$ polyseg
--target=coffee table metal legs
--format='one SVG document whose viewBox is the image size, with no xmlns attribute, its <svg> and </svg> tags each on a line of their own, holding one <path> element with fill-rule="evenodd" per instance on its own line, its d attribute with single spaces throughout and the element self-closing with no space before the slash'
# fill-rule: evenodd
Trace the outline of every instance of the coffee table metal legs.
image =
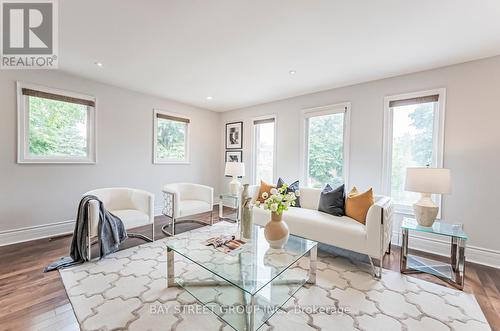
<svg viewBox="0 0 500 331">
<path fill-rule="evenodd" d="M 175 282 L 174 258 L 174 252 L 171 248 L 167 248 L 167 271 L 166 269 L 167 277 L 167 287 L 176 287 L 177 285 Z"/>
<path fill-rule="evenodd" d="M 254 295 L 250 295 L 250 300 L 248 304 L 246 305 L 247 313 L 246 329 L 251 331 L 255 330 L 256 318 L 256 306 L 255 297 Z"/>
<path fill-rule="evenodd" d="M 308 277 L 309 277 L 307 283 L 310 284 L 316 284 L 317 263 L 317 245 L 315 245 L 310 251 L 310 265 Z"/>
</svg>

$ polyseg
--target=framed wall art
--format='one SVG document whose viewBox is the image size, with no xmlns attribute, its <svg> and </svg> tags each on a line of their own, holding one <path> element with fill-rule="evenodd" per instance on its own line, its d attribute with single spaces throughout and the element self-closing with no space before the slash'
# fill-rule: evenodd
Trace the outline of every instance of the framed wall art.
<svg viewBox="0 0 500 331">
<path fill-rule="evenodd" d="M 243 147 L 243 122 L 239 121 L 241 122 L 238 122 L 226 123 L 226 135 L 225 139 L 226 141 L 225 143 L 226 149 L 242 149 Z"/>
</svg>

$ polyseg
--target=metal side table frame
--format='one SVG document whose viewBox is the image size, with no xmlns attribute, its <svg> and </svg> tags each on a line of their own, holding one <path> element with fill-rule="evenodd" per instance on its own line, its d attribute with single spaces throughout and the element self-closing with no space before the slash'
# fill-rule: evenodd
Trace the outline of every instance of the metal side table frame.
<svg viewBox="0 0 500 331">
<path fill-rule="evenodd" d="M 400 263 L 400 272 L 404 274 L 417 273 L 426 273 L 434 275 L 458 289 L 463 290 L 465 273 L 465 250 L 467 237 L 463 230 L 463 224 L 449 224 L 436 221 L 432 227 L 423 227 L 417 224 L 415 220 L 410 218 L 405 218 L 401 226 L 402 234 L 402 239 Z M 446 264 L 426 258 L 424 258 L 409 254 L 408 250 L 409 234 L 409 230 L 435 234 L 450 237 L 451 239 L 451 256 L 450 264 Z"/>
<path fill-rule="evenodd" d="M 241 200 L 239 196 L 238 195 L 228 194 L 220 194 L 219 197 L 219 219 L 230 220 L 235 222 L 235 223 L 239 224 L 241 209 Z M 224 217 L 224 211 L 223 213 L 224 203 L 224 199 L 229 199 L 233 200 L 233 204 L 232 208 L 237 210 L 236 211 L 236 218 L 232 219 Z"/>
</svg>

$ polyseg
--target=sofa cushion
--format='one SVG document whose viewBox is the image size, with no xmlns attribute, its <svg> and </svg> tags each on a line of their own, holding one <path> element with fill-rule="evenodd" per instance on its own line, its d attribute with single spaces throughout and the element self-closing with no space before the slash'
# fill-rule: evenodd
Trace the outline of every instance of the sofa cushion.
<svg viewBox="0 0 500 331">
<path fill-rule="evenodd" d="M 259 182 L 261 182 L 258 196 L 257 195 L 257 200 L 263 203 L 266 199 L 263 198 L 262 195 L 265 191 L 269 196 L 270 194 L 271 189 L 275 188 L 275 186 L 274 184 L 270 184 L 262 180 Z"/>
<path fill-rule="evenodd" d="M 300 191 L 299 182 L 299 180 L 296 181 L 292 183 L 293 184 L 288 185 L 287 191 L 284 193 L 288 193 L 292 192 L 295 193 L 296 191 Z M 286 184 L 282 178 L 280 177 L 278 180 L 276 187 L 279 188 Z M 299 195 L 295 201 L 295 207 L 301 208 L 300 201 L 300 197 Z"/>
<path fill-rule="evenodd" d="M 284 212 L 283 219 L 287 224 L 290 230 L 291 234 L 309 239 L 343 248 L 357 251 L 362 253 L 366 252 L 366 227 L 352 218 L 345 216 L 338 217 L 315 210 L 291 207 L 289 210 Z M 270 212 L 259 208 L 253 208 L 254 223 L 264 227 L 270 219 Z"/>
<path fill-rule="evenodd" d="M 328 183 L 321 193 L 318 209 L 319 211 L 336 216 L 345 216 L 344 205 L 345 199 L 344 188 L 344 184 L 334 190 Z"/>
<path fill-rule="evenodd" d="M 365 224 L 366 220 L 366 216 L 370 207 L 374 204 L 374 200 L 373 191 L 371 188 L 367 191 L 363 193 L 359 193 L 356 187 L 355 186 L 347 196 L 345 207 L 345 214 L 350 217 L 363 224 Z"/>
</svg>

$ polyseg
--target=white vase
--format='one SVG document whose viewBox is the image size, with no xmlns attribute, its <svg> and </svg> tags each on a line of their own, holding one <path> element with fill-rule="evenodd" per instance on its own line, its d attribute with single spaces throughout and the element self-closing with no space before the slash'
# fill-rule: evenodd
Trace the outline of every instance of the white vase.
<svg viewBox="0 0 500 331">
<path fill-rule="evenodd" d="M 289 229 L 286 223 L 282 219 L 282 214 L 278 214 L 273 211 L 271 215 L 271 220 L 267 223 L 265 227 L 264 232 L 265 237 L 269 244 L 271 248 L 278 249 L 283 248 L 286 244 L 288 240 L 289 236 Z"/>
</svg>

